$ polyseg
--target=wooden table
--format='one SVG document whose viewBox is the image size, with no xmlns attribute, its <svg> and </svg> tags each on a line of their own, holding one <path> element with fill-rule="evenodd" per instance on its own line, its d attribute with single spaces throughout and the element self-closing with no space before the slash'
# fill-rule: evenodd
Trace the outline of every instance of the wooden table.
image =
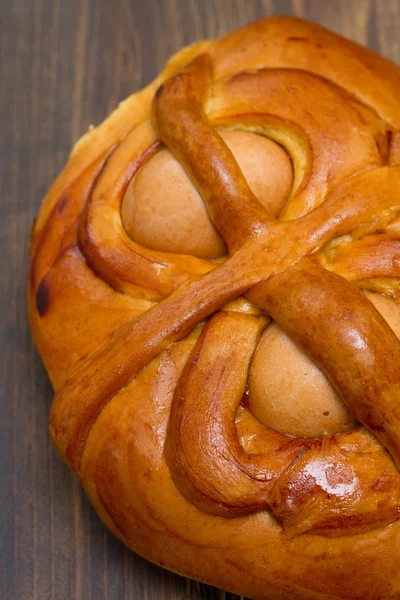
<svg viewBox="0 0 400 600">
<path fill-rule="evenodd" d="M 400 62 L 400 2 L 396 0 L 147 0 L 0 0 L 2 117 L 0 229 L 3 246 L 1 256 L 2 281 L 0 346 L 2 354 L 0 441 L 0 600 L 103 600 L 134 600 L 233 599 L 237 597 L 174 575 L 154 566 L 130 552 L 106 530 L 93 511 L 77 480 L 59 459 L 51 445 L 46 426 L 52 391 L 40 360 L 31 343 L 25 307 L 25 281 L 27 266 L 27 242 L 33 218 L 48 187 L 66 161 L 70 147 L 91 123 L 97 124 L 125 97 L 151 80 L 161 68 L 167 57 L 187 43 L 205 37 L 219 36 L 251 20 L 276 13 L 297 14 L 330 27 Z"/>
</svg>

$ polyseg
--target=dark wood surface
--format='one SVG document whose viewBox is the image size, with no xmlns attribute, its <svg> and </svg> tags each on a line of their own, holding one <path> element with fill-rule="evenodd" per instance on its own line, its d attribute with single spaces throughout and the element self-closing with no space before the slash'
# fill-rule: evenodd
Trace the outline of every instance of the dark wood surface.
<svg viewBox="0 0 400 600">
<path fill-rule="evenodd" d="M 77 481 L 53 450 L 48 433 L 47 420 L 52 394 L 43 366 L 31 343 L 25 306 L 25 283 L 27 264 L 27 240 L 33 218 L 48 187 L 65 162 L 71 146 L 91 123 L 97 124 L 126 96 L 154 78 L 169 55 L 195 39 L 222 35 L 251 20 L 273 14 L 295 14 L 316 21 L 371 47 L 400 63 L 400 0 L 0 0 L 1 88 L 1 144 L 0 149 L 1 187 L 1 313 L 0 524 L 0 600 L 103 600 L 166 600 L 233 599 L 237 597 L 174 575 L 152 565 L 130 552 L 108 532 L 96 516 Z"/>
</svg>

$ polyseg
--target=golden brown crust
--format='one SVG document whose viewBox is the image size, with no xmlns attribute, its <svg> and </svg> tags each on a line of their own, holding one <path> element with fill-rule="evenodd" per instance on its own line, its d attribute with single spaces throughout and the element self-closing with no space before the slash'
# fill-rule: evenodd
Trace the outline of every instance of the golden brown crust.
<svg viewBox="0 0 400 600">
<path fill-rule="evenodd" d="M 54 443 L 62 456 L 79 475 L 100 517 L 127 545 L 150 560 L 181 573 L 257 599 L 395 599 L 400 597 L 400 476 L 395 465 L 400 463 L 400 341 L 369 299 L 354 284 L 398 301 L 400 178 L 398 134 L 400 123 L 400 69 L 369 51 L 313 24 L 285 17 L 256 22 L 218 41 L 201 43 L 179 53 L 156 82 L 128 101 L 75 148 L 69 163 L 47 196 L 33 234 L 28 298 L 33 334 L 56 391 L 49 422 Z M 317 440 L 289 437 L 261 426 L 243 404 L 250 361 L 262 331 L 270 321 L 268 314 L 322 368 L 360 424 L 355 430 Z M 121 205 L 127 186 L 141 165 L 160 148 L 162 141 L 182 164 L 202 196 L 212 222 L 228 246 L 229 256 L 219 264 L 191 256 L 146 249 L 128 237 L 121 222 Z M 251 190 L 232 153 L 215 128 L 236 128 L 263 134 L 285 147 L 294 165 L 293 189 L 278 219 L 271 216 Z"/>
</svg>

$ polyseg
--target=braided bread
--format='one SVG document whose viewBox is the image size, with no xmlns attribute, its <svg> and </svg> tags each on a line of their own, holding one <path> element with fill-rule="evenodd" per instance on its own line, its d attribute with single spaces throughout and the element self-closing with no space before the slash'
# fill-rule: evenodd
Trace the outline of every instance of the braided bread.
<svg viewBox="0 0 400 600">
<path fill-rule="evenodd" d="M 28 296 L 32 333 L 55 390 L 49 428 L 57 450 L 81 480 L 101 519 L 126 545 L 153 562 L 174 571 L 255 599 L 400 599 L 400 341 L 400 70 L 385 59 L 316 25 L 281 16 L 253 23 L 220 40 L 199 42 L 177 53 L 153 84 L 124 101 L 107 120 L 76 143 L 68 163 L 46 196 L 32 235 Z"/>
</svg>

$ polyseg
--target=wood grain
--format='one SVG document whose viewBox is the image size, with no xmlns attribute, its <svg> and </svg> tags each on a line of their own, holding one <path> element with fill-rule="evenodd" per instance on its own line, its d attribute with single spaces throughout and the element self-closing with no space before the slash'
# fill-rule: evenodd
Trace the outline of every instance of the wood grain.
<svg viewBox="0 0 400 600">
<path fill-rule="evenodd" d="M 233 600 L 237 597 L 174 575 L 154 566 L 125 549 L 104 527 L 93 512 L 77 481 L 57 456 L 50 443 L 46 421 L 53 392 L 30 338 L 25 306 L 25 281 L 27 266 L 27 242 L 31 225 L 47 188 L 64 164 L 71 146 L 91 123 L 97 124 L 127 95 L 150 81 L 160 69 L 168 56 L 183 45 L 200 38 L 219 36 L 253 19 L 273 14 L 297 14 L 330 27 L 400 62 L 400 2 L 394 0 L 169 0 L 0 0 L 1 102 L 2 127 L 0 152 L 1 178 L 0 228 L 2 247 L 0 256 L 2 273 L 0 338 L 1 364 L 0 475 L 0 599 L 5 600 L 103 600 L 223 600 Z"/>
</svg>

